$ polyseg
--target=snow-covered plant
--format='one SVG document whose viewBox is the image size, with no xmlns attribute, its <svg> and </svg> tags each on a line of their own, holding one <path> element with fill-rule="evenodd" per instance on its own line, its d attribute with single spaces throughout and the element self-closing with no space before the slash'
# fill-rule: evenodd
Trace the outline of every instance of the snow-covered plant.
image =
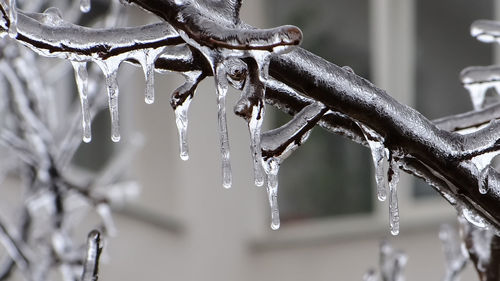
<svg viewBox="0 0 500 281">
<path fill-rule="evenodd" d="M 390 233 L 399 234 L 399 212 L 397 196 L 397 183 L 400 170 L 424 179 L 432 186 L 457 210 L 469 254 L 483 280 L 499 280 L 500 239 L 497 235 L 500 228 L 500 175 L 490 163 L 499 152 L 500 124 L 500 103 L 484 105 L 484 94 L 490 88 L 498 89 L 498 67 L 474 67 L 462 71 L 462 82 L 471 93 L 475 111 L 431 121 L 412 108 L 399 103 L 384 91 L 356 74 L 348 67 L 340 67 L 298 47 L 302 39 L 301 30 L 293 25 L 260 30 L 242 22 L 239 16 L 242 0 L 109 0 L 109 9 L 95 25 L 82 26 L 79 22 L 80 12 L 91 12 L 90 1 L 0 0 L 0 29 L 2 58 L 0 65 L 1 107 L 4 115 L 0 140 L 9 150 L 5 154 L 20 160 L 19 165 L 5 167 L 3 171 L 21 170 L 27 189 L 24 220 L 16 233 L 14 223 L 0 228 L 2 240 L 11 257 L 5 272 L 17 266 L 27 279 L 42 280 L 54 265 L 60 266 L 67 278 L 72 279 L 79 273 L 86 281 L 96 277 L 96 266 L 100 251 L 98 232 L 92 231 L 89 236 L 87 260 L 75 259 L 78 250 L 70 236 L 67 216 L 72 216 L 64 202 L 78 196 L 102 215 L 106 234 L 113 228 L 108 212 L 112 194 L 101 187 L 116 183 L 116 177 L 107 174 L 84 184 L 73 182 L 66 168 L 81 141 L 91 142 L 91 119 L 106 100 L 96 91 L 98 82 L 105 84 L 111 121 L 111 140 L 120 142 L 117 71 L 123 62 L 141 67 L 145 76 L 145 102 L 154 103 L 154 73 L 177 72 L 185 76 L 185 83 L 173 92 L 171 101 L 179 133 L 180 158 L 189 159 L 187 140 L 188 109 L 200 80 L 214 76 L 217 101 L 223 186 L 229 188 L 232 184 L 229 143 L 226 121 L 226 94 L 230 85 L 242 92 L 233 112 L 248 122 L 255 183 L 258 187 L 266 184 L 271 211 L 271 227 L 276 230 L 280 225 L 277 201 L 279 165 L 307 139 L 312 129 L 317 125 L 370 148 L 375 166 L 378 198 L 384 202 L 388 197 Z M 73 67 L 80 100 L 81 112 L 66 110 L 61 114 L 74 117 L 61 119 L 54 116 L 59 98 L 50 89 L 54 81 L 45 80 L 42 73 L 64 71 L 68 64 Z M 128 4 L 134 4 L 158 16 L 158 23 L 132 27 L 119 27 L 117 21 Z M 287 124 L 266 132 L 262 131 L 266 103 L 294 116 Z M 472 25 L 472 35 L 483 42 L 498 42 L 500 23 L 479 20 Z M 461 267 L 461 259 L 451 242 L 445 242 L 445 249 L 449 266 L 448 281 Z M 35 231 L 25 229 L 41 214 L 30 209 L 46 208 L 51 224 Z M 382 272 L 398 272 L 403 262 L 382 245 L 383 257 L 392 261 L 383 263 L 393 267 Z M 54 57 L 65 60 L 47 67 L 45 57 Z M 29 243 L 39 236 L 45 242 L 36 247 Z M 41 254 L 45 258 L 38 265 L 34 262 Z M 400 280 L 400 276 L 387 277 L 383 280 Z M 110 166 L 111 175 L 119 169 Z M 49 8 L 56 4 L 64 9 Z M 118 184 L 125 191 L 128 185 Z M 31 51 L 18 47 L 27 46 Z"/>
</svg>

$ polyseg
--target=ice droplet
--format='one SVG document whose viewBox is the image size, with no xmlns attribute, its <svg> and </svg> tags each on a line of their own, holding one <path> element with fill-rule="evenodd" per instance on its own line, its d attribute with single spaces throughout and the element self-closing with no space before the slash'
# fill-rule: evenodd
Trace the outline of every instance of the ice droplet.
<svg viewBox="0 0 500 281">
<path fill-rule="evenodd" d="M 389 166 L 388 158 L 389 152 L 385 147 L 383 143 L 383 138 L 379 135 L 373 130 L 362 124 L 358 123 L 368 143 L 370 148 L 375 169 L 375 176 L 377 187 L 377 196 L 379 201 L 385 201 L 387 197 L 387 177 Z"/>
<path fill-rule="evenodd" d="M 10 24 L 8 32 L 10 37 L 12 38 L 16 38 L 18 34 L 17 27 L 17 21 L 18 16 L 17 13 L 16 0 L 9 0 L 9 16 Z"/>
<path fill-rule="evenodd" d="M 71 61 L 72 65 L 74 69 L 75 77 L 76 82 L 80 98 L 82 114 L 83 139 L 83 141 L 87 143 L 91 141 L 91 116 L 89 108 L 88 97 L 88 81 L 87 62 L 81 62 Z"/>
<path fill-rule="evenodd" d="M 263 161 L 264 170 L 267 176 L 267 188 L 268 198 L 271 209 L 271 229 L 275 230 L 279 229 L 280 225 L 279 210 L 277 196 L 278 198 L 278 182 L 279 160 L 275 158 L 270 158 Z"/>
<path fill-rule="evenodd" d="M 58 8 L 54 7 L 49 7 L 44 11 L 42 19 L 42 22 L 47 25 L 52 26 L 58 26 L 64 23 L 61 12 Z"/>
<path fill-rule="evenodd" d="M 400 222 L 398 202 L 397 191 L 397 184 L 399 180 L 399 169 L 398 164 L 396 160 L 392 159 L 390 162 L 390 167 L 388 173 L 389 190 L 390 194 L 389 199 L 389 206 L 390 226 L 390 230 L 392 235 L 399 235 L 399 226 Z"/>
<path fill-rule="evenodd" d="M 230 160 L 230 154 L 228 133 L 227 129 L 226 112 L 226 94 L 228 90 L 228 82 L 226 76 L 226 71 L 224 65 L 221 63 L 216 63 L 214 71 L 214 75 L 216 86 L 217 97 L 218 115 L 218 126 L 220 139 L 222 162 L 222 168 L 223 186 L 226 188 L 230 188 L 232 184 L 232 176 Z"/>
<path fill-rule="evenodd" d="M 80 0 L 80 11 L 84 13 L 88 13 L 91 9 L 91 0 Z"/>
</svg>

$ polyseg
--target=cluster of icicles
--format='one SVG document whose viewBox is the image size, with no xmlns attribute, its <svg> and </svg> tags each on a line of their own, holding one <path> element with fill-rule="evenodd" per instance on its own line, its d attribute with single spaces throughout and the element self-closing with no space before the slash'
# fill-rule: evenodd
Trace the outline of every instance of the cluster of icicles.
<svg viewBox="0 0 500 281">
<path fill-rule="evenodd" d="M 318 122 L 320 117 L 329 113 L 323 104 L 316 102 L 312 102 L 293 117 L 291 121 L 279 128 L 267 132 L 261 133 L 265 110 L 265 85 L 278 82 L 269 78 L 268 71 L 270 57 L 273 51 L 290 51 L 289 47 L 281 47 L 271 51 L 255 50 L 243 50 L 213 49 L 200 45 L 180 30 L 179 35 L 190 45 L 200 51 L 211 65 L 215 78 L 218 112 L 218 125 L 222 163 L 222 179 L 224 188 L 231 188 L 232 182 L 229 142 L 226 120 L 226 94 L 230 85 L 242 91 L 242 96 L 236 107 L 236 113 L 243 116 L 247 122 L 250 135 L 250 145 L 253 161 L 255 185 L 262 186 L 267 182 L 268 199 L 271 209 L 271 229 L 278 229 L 280 225 L 277 194 L 278 194 L 278 171 L 281 163 L 287 157 L 307 139 L 314 124 Z M 166 46 L 155 48 L 134 50 L 104 59 L 98 58 L 83 58 L 73 57 L 69 58 L 74 69 L 76 82 L 81 102 L 83 137 L 84 142 L 91 142 L 91 114 L 89 109 L 88 92 L 89 77 L 86 64 L 91 60 L 99 66 L 105 77 L 111 121 L 111 138 L 115 143 L 120 140 L 118 105 L 119 89 L 117 81 L 117 72 L 122 61 L 133 59 L 142 66 L 146 79 L 145 102 L 149 104 L 154 103 L 154 63 L 159 56 L 170 51 Z M 399 233 L 399 216 L 396 185 L 399 177 L 397 161 L 383 145 L 383 139 L 368 127 L 358 124 L 365 135 L 371 149 L 376 170 L 377 193 L 380 200 L 384 201 L 387 196 L 387 186 L 389 190 L 390 232 L 395 235 Z M 189 159 L 187 140 L 188 109 L 198 83 L 203 77 L 201 70 L 183 73 L 187 81 L 173 93 L 171 103 L 174 109 L 179 138 L 181 160 Z M 55 26 L 66 24 L 57 9 L 49 8 L 43 14 L 43 24 Z M 8 32 L 12 37 L 16 37 L 16 12 L 14 8 L 9 10 L 11 21 Z M 82 12 L 88 12 L 90 8 L 90 1 L 81 0 L 80 7 Z M 272 155 L 262 156 L 262 150 L 273 151 Z M 252 58 L 252 63 L 242 62 L 244 58 Z M 15 1 L 11 0 L 11 7 L 15 7 Z"/>
<path fill-rule="evenodd" d="M 285 158 L 307 139 L 312 128 L 311 123 L 317 123 L 321 116 L 329 113 L 322 104 L 313 101 L 294 116 L 292 120 L 280 128 L 267 132 L 261 133 L 265 110 L 265 85 L 276 82 L 269 77 L 268 70 L 271 53 L 288 51 L 293 47 L 279 46 L 271 50 L 240 50 L 217 48 L 211 48 L 201 45 L 182 31 L 177 31 L 186 43 L 200 51 L 210 64 L 215 78 L 218 112 L 218 127 L 222 160 L 222 181 L 225 188 L 231 187 L 232 183 L 229 142 L 226 120 L 226 94 L 230 85 L 242 91 L 242 96 L 236 107 L 236 112 L 247 120 L 250 136 L 250 145 L 253 161 L 255 184 L 262 187 L 267 181 L 268 198 L 271 208 L 271 229 L 278 229 L 280 224 L 277 197 L 278 187 L 278 172 L 280 165 Z M 179 55 L 169 47 L 153 47 L 144 49 L 132 50 L 109 58 L 89 57 L 80 58 L 76 56 L 69 57 L 75 72 L 76 81 L 81 103 L 83 135 L 83 142 L 91 142 L 91 114 L 89 110 L 88 91 L 89 77 L 87 71 L 87 63 L 92 60 L 99 66 L 105 77 L 111 121 L 111 139 L 116 142 L 120 140 L 118 105 L 119 89 L 117 81 L 117 74 L 120 64 L 127 60 L 133 60 L 139 63 L 143 69 L 146 81 L 145 102 L 149 104 L 154 103 L 154 64 L 157 58 L 165 54 L 173 56 Z M 385 201 L 389 196 L 389 210 L 390 232 L 394 235 L 399 234 L 399 212 L 397 196 L 397 185 L 399 178 L 398 153 L 385 148 L 383 137 L 364 124 L 358 123 L 368 143 L 371 150 L 375 171 L 378 200 Z M 186 161 L 189 157 L 187 141 L 188 109 L 197 85 L 204 76 L 200 70 L 183 73 L 187 81 L 174 92 L 171 103 L 174 109 L 180 144 L 180 158 Z M 462 81 L 470 92 L 476 109 L 480 108 L 484 100 L 484 93 L 490 86 L 500 90 L 497 79 L 499 70 L 495 67 L 466 69 L 462 74 Z M 499 152 L 493 152 L 472 159 L 480 175 L 480 193 L 487 193 L 487 177 L 491 160 Z M 57 26 L 66 24 L 56 9 L 49 8 L 43 15 L 43 24 Z M 11 0 L 8 11 L 10 19 L 9 36 L 17 37 L 15 0 Z M 81 12 L 88 12 L 90 8 L 90 0 L 81 0 L 80 5 Z M 263 151 L 271 152 L 263 156 Z"/>
</svg>

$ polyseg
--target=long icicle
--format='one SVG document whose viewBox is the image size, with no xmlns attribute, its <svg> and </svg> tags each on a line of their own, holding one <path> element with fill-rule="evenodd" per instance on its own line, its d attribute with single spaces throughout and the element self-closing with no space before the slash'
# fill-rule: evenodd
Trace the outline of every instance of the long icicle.
<svg viewBox="0 0 500 281">
<path fill-rule="evenodd" d="M 399 233 L 400 218 L 399 214 L 399 210 L 397 192 L 397 184 L 399 180 L 399 168 L 397 162 L 391 154 L 390 161 L 390 165 L 388 173 L 389 191 L 390 194 L 389 199 L 389 208 L 390 230 L 392 235 L 398 235 Z"/>
<path fill-rule="evenodd" d="M 83 137 L 83 141 L 87 143 L 91 141 L 91 116 L 89 108 L 88 97 L 88 81 L 87 62 L 81 62 L 71 61 L 72 65 L 74 69 L 75 77 L 76 82 L 79 94 L 81 104 L 82 116 Z"/>
<path fill-rule="evenodd" d="M 217 94 L 218 116 L 218 124 L 220 140 L 221 150 L 222 164 L 222 170 L 223 186 L 226 188 L 230 188 L 232 184 L 232 174 L 230 160 L 230 153 L 228 133 L 227 129 L 226 112 L 226 94 L 228 90 L 228 81 L 227 81 L 225 68 L 222 63 L 216 63 L 215 68 L 214 75 L 216 86 Z"/>
</svg>

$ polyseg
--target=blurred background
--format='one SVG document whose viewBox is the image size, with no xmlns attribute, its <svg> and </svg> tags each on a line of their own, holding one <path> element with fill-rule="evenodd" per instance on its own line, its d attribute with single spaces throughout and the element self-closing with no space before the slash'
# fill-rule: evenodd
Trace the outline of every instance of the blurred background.
<svg viewBox="0 0 500 281">
<path fill-rule="evenodd" d="M 169 105 L 170 95 L 184 80 L 179 74 L 156 75 L 156 102 L 152 105 L 145 104 L 143 94 L 145 85 L 142 70 L 125 64 L 120 69 L 122 144 L 113 144 L 109 139 L 109 121 L 105 110 L 93 124 L 93 142 L 81 145 L 75 164 L 97 171 L 108 159 L 111 151 L 128 150 L 130 142 L 141 142 L 122 177 L 137 180 L 142 189 L 139 198 L 116 210 L 117 236 L 107 241 L 99 280 L 174 280 L 178 281 L 281 280 L 295 281 L 360 280 L 369 268 L 378 268 L 380 240 L 386 239 L 410 256 L 404 273 L 408 280 L 440 280 L 444 274 L 444 259 L 438 234 L 441 223 L 455 224 L 455 211 L 426 184 L 403 174 L 398 186 L 402 229 L 398 237 L 390 237 L 387 203 L 376 200 L 372 160 L 368 149 L 318 128 L 312 134 L 309 141 L 284 162 L 280 170 L 279 202 L 281 214 L 281 228 L 275 232 L 270 229 L 270 213 L 265 189 L 253 186 L 249 139 L 245 122 L 232 114 L 228 116 L 234 186 L 228 190 L 222 188 L 216 114 L 216 99 L 213 81 L 207 78 L 199 88 L 189 112 L 189 133 L 190 160 L 182 161 L 178 155 L 178 140 L 173 111 Z M 302 47 L 340 66 L 349 65 L 357 74 L 370 80 L 400 101 L 415 108 L 430 119 L 471 110 L 470 98 L 458 79 L 461 70 L 467 66 L 495 64 L 499 59 L 497 48 L 475 41 L 469 34 L 470 25 L 475 19 L 500 19 L 500 0 L 268 0 L 252 0 L 243 2 L 242 17 L 244 21 L 258 27 L 292 24 L 301 28 L 304 34 Z M 285 123 L 290 117 L 269 107 L 265 127 L 273 128 Z M 154 17 L 131 6 L 133 25 L 157 21 Z M 239 93 L 233 90 L 228 97 L 228 113 L 239 97 Z M 462 280 L 477 280 L 470 264 Z"/>
</svg>

